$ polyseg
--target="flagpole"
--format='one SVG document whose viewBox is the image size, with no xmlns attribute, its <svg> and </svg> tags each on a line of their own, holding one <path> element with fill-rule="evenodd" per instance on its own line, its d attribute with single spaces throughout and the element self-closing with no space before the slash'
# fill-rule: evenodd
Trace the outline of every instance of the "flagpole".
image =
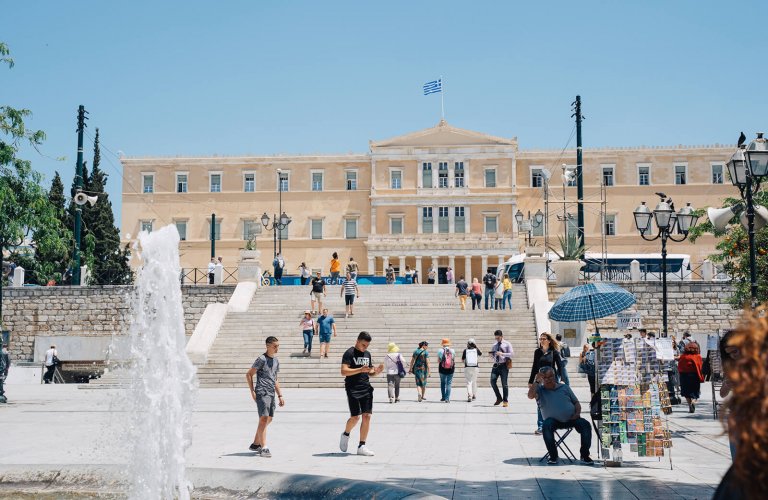
<svg viewBox="0 0 768 500">
<path fill-rule="evenodd" d="M 441 90 L 441 118 L 444 122 L 445 117 L 444 108 L 444 90 L 443 77 L 441 74 L 440 78 Z"/>
</svg>

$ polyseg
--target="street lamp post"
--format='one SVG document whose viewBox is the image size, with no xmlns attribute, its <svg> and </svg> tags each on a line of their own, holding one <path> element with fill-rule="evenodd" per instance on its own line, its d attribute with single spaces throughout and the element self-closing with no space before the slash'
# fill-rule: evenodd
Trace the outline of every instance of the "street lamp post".
<svg viewBox="0 0 768 500">
<path fill-rule="evenodd" d="M 757 133 L 757 138 L 752 141 L 745 147 L 743 143 L 745 138 L 742 132 L 737 149 L 728 162 L 727 167 L 732 184 L 738 188 L 741 196 L 746 205 L 746 211 L 749 251 L 750 279 L 750 285 L 752 304 L 752 308 L 756 307 L 758 290 L 756 264 L 755 227 L 755 205 L 752 196 L 759 191 L 761 182 L 768 176 L 768 141 L 763 137 L 763 133 Z"/>
<path fill-rule="evenodd" d="M 279 167 L 277 170 L 278 179 L 279 205 L 278 213 L 283 214 L 282 207 L 282 194 L 283 190 L 282 179 L 282 171 Z M 283 234 L 279 233 L 277 238 L 279 242 L 278 245 L 279 251 L 282 255 L 282 235 Z M 289 218 L 288 223 L 291 223 Z M 285 224 L 287 227 L 287 223 Z M 282 222 L 282 215 L 281 220 Z M 279 229 L 282 230 L 283 228 Z"/>
<path fill-rule="evenodd" d="M 261 222 L 265 229 L 273 231 L 273 258 L 275 258 L 278 252 L 277 239 L 278 239 L 277 234 L 284 229 L 291 223 L 292 219 L 283 212 L 279 217 L 274 213 L 270 225 L 270 218 L 265 212 L 261 217 Z"/>
<path fill-rule="evenodd" d="M 671 198 L 667 198 L 663 193 L 656 193 L 662 198 L 652 213 L 644 202 L 634 210 L 634 217 L 636 226 L 642 238 L 647 241 L 653 241 L 661 238 L 662 246 L 662 266 L 661 270 L 662 278 L 662 315 L 663 329 L 662 336 L 667 338 L 668 330 L 667 305 L 667 270 L 666 259 L 667 255 L 666 246 L 668 239 L 677 242 L 683 242 L 687 237 L 690 231 L 696 224 L 698 217 L 694 214 L 694 210 L 689 203 L 676 213 Z M 652 220 L 655 220 L 658 232 L 654 237 L 646 236 L 651 230 Z M 682 236 L 677 238 L 672 235 L 676 227 Z"/>
<path fill-rule="evenodd" d="M 529 246 L 532 240 L 532 229 L 541 226 L 544 220 L 544 215 L 540 208 L 532 218 L 529 210 L 528 212 L 528 216 L 525 220 L 522 211 L 518 210 L 515 216 L 519 229 L 523 229 L 527 231 L 527 236 L 526 241 Z"/>
</svg>

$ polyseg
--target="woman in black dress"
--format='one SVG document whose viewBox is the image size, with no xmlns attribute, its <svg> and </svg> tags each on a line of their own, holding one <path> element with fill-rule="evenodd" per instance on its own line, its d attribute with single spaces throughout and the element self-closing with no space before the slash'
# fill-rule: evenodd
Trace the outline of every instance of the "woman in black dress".
<svg viewBox="0 0 768 500">
<path fill-rule="evenodd" d="M 539 346 L 534 353 L 534 357 L 529 380 L 529 387 L 533 385 L 534 379 L 540 368 L 547 366 L 554 368 L 556 380 L 560 382 L 562 370 L 562 360 L 559 353 L 559 344 L 551 334 L 546 332 L 542 332 L 539 337 Z M 534 434 L 542 434 L 543 417 L 540 410 L 537 405 L 537 429 Z"/>
</svg>

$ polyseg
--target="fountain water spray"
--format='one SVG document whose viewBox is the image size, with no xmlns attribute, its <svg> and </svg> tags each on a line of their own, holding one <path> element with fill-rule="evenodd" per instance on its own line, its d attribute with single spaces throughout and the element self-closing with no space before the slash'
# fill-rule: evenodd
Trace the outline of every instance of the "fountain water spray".
<svg viewBox="0 0 768 500">
<path fill-rule="evenodd" d="M 179 236 L 175 225 L 170 225 L 150 234 L 143 231 L 139 236 L 138 247 L 143 264 L 138 277 L 133 302 L 133 320 L 130 330 L 132 363 L 129 369 L 132 373 L 129 394 L 131 463 L 129 472 L 131 479 L 130 497 L 137 499 L 189 499 L 192 486 L 185 476 L 185 451 L 191 443 L 191 420 L 193 400 L 197 387 L 195 368 L 185 353 L 186 340 L 180 283 Z"/>
</svg>

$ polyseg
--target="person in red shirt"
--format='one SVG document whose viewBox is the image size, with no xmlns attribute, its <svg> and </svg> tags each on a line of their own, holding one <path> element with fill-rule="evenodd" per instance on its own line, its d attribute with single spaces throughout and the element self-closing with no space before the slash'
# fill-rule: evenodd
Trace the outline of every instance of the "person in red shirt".
<svg viewBox="0 0 768 500">
<path fill-rule="evenodd" d="M 681 393 L 688 403 L 690 413 L 695 413 L 695 405 L 700 396 L 700 385 L 704 380 L 702 369 L 703 364 L 698 343 L 691 341 L 685 345 L 683 354 L 679 357 L 678 364 L 678 369 L 680 377 Z"/>
</svg>

